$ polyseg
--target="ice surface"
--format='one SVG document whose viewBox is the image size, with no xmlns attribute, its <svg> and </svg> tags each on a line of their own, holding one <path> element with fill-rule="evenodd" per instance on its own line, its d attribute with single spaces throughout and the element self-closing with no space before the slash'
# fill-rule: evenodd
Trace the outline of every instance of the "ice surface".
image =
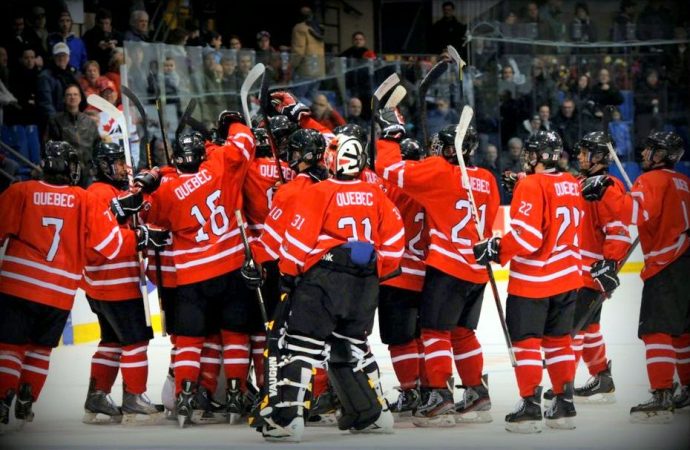
<svg viewBox="0 0 690 450">
<path fill-rule="evenodd" d="M 517 435 L 506 432 L 503 427 L 503 416 L 512 410 L 518 399 L 517 388 L 497 321 L 493 299 L 488 295 L 485 299 L 478 337 L 484 346 L 486 371 L 490 376 L 490 389 L 494 422 L 489 424 L 460 425 L 449 429 L 418 429 L 407 423 L 396 424 L 396 432 L 392 435 L 354 435 L 331 428 L 307 428 L 301 445 L 265 443 L 259 434 L 245 426 L 213 425 L 178 429 L 174 421 L 164 425 L 134 427 L 85 425 L 81 423 L 82 409 L 88 385 L 90 357 L 96 345 L 91 344 L 57 348 L 53 354 L 48 380 L 40 400 L 34 407 L 36 418 L 21 431 L 11 431 L 0 437 L 0 449 L 59 448 L 70 449 L 233 448 L 384 448 L 397 449 L 401 448 L 572 449 L 690 449 L 690 410 L 676 413 L 673 423 L 666 425 L 642 425 L 629 423 L 629 407 L 649 398 L 643 345 L 636 336 L 640 296 L 642 284 L 636 274 L 622 275 L 622 286 L 604 306 L 602 328 L 613 367 L 618 403 L 610 405 L 587 406 L 578 404 L 577 429 L 569 431 L 546 429 L 539 435 Z M 154 401 L 159 401 L 161 388 L 167 371 L 169 342 L 158 336 L 150 345 L 149 394 Z M 376 329 L 371 340 L 381 368 L 384 388 L 392 400 L 396 394 L 393 388 L 396 383 L 386 348 L 380 343 Z M 584 383 L 587 378 L 586 368 L 580 365 L 576 385 Z M 120 387 L 113 390 L 113 396 L 118 403 L 122 400 Z M 544 386 L 549 387 L 548 377 L 544 371 Z M 460 391 L 456 391 L 456 399 L 460 399 Z"/>
</svg>

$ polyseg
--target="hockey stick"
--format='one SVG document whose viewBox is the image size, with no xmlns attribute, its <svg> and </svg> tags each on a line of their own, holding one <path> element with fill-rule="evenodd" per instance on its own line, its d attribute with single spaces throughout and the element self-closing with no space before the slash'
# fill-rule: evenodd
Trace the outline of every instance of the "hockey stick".
<svg viewBox="0 0 690 450">
<path fill-rule="evenodd" d="M 385 108 L 395 108 L 404 98 L 407 94 L 406 88 L 399 84 L 391 94 L 387 101 L 386 100 Z"/>
<path fill-rule="evenodd" d="M 476 227 L 480 241 L 484 239 L 484 227 L 480 222 L 479 215 L 471 187 L 470 180 L 462 153 L 462 147 L 465 136 L 472 119 L 473 111 L 470 106 L 465 105 L 456 129 L 455 143 L 456 153 L 461 171 L 462 185 L 467 192 L 472 214 Z M 489 262 L 486 266 L 493 295 L 496 305 L 499 318 L 508 350 L 511 364 L 515 368 L 517 365 L 502 306 L 499 293 L 491 265 Z"/>
<path fill-rule="evenodd" d="M 240 209 L 235 209 L 235 215 L 238 226 L 243 244 L 245 255 L 245 259 L 247 259 L 252 269 L 256 267 L 251 251 L 245 229 L 245 226 Z M 269 322 L 262 293 L 260 287 L 255 289 L 256 294 L 265 329 L 267 332 L 269 329 Z"/>
<path fill-rule="evenodd" d="M 4 142 L 0 140 L 0 143 L 4 149 L 8 151 L 11 155 L 25 164 L 32 169 L 37 171 L 41 174 L 43 172 L 41 167 L 32 162 L 20 153 Z"/>
<path fill-rule="evenodd" d="M 149 170 L 153 168 L 153 162 L 150 143 L 150 137 L 148 131 L 148 118 L 144 107 L 139 98 L 128 87 L 123 85 L 121 89 L 122 94 L 131 102 L 137 110 L 144 125 L 143 139 L 146 151 L 146 165 Z M 161 258 L 160 251 L 157 247 L 154 252 L 156 267 L 155 271 L 160 315 L 161 331 L 163 337 L 167 337 L 167 328 L 165 312 L 163 306 L 163 292 Z"/>
<path fill-rule="evenodd" d="M 423 145 L 425 148 L 429 143 L 427 115 L 426 95 L 431 85 L 440 78 L 443 73 L 448 69 L 448 62 L 445 60 L 441 60 L 433 66 L 421 82 L 418 91 L 418 98 L 420 109 L 420 123 L 422 131 Z"/>
<path fill-rule="evenodd" d="M 614 161 L 624 180 L 628 190 L 632 190 L 633 185 L 629 177 L 623 167 L 612 145 L 612 139 L 609 133 L 609 125 L 611 117 L 614 107 L 608 104 L 605 109 L 604 131 L 605 135 L 609 136 L 607 143 L 607 149 L 608 149 L 610 158 Z"/>
<path fill-rule="evenodd" d="M 369 152 L 370 166 L 372 170 L 375 170 L 376 136 L 375 137 L 376 125 L 376 120 L 374 120 L 375 114 L 377 113 L 381 99 L 400 81 L 399 77 L 395 72 L 387 78 L 378 87 L 373 94 L 371 100 L 371 106 L 372 116 L 370 132 L 370 145 Z"/>
<path fill-rule="evenodd" d="M 116 121 L 123 133 L 123 145 L 125 149 L 125 160 L 127 165 L 131 169 L 132 163 L 131 153 L 128 139 L 129 135 L 126 120 L 123 112 L 102 97 L 92 94 L 87 97 L 87 103 L 92 106 L 108 115 Z M 142 252 L 137 250 L 137 261 L 139 265 L 139 285 L 142 296 L 146 322 L 146 326 L 151 326 L 150 304 L 149 306 L 147 284 L 145 274 L 145 267 Z M 128 172 L 129 185 L 133 185 L 133 177 L 130 169 Z M 136 227 L 137 223 L 137 215 L 132 216 L 133 225 Z"/>
<path fill-rule="evenodd" d="M 248 96 L 252 86 L 265 72 L 265 67 L 262 63 L 258 63 L 250 70 L 241 86 L 240 92 L 242 108 L 243 113 L 247 126 L 251 127 L 251 118 L 248 103 Z"/>
<path fill-rule="evenodd" d="M 279 178 L 281 184 L 285 184 L 286 180 L 282 168 L 280 160 L 276 141 L 271 129 L 269 121 L 269 111 L 271 111 L 271 107 L 269 91 L 269 78 L 265 71 L 261 79 L 259 103 L 260 110 L 264 117 L 266 122 L 265 129 L 267 133 Z"/>
<path fill-rule="evenodd" d="M 155 105 L 157 112 L 158 119 L 161 132 L 161 138 L 163 142 L 164 148 L 164 153 L 167 165 L 172 166 L 165 130 L 164 118 L 162 102 L 160 96 L 160 89 L 156 83 L 154 83 L 155 97 Z"/>
<path fill-rule="evenodd" d="M 191 124 L 192 115 L 197 105 L 197 101 L 195 98 L 191 98 L 188 103 L 186 108 L 181 117 L 177 128 L 175 132 L 175 139 L 178 140 L 184 129 L 188 125 L 196 131 L 195 127 Z"/>
<path fill-rule="evenodd" d="M 464 100 L 463 75 L 463 69 L 466 64 L 457 51 L 452 45 L 447 45 L 447 51 L 450 57 L 453 61 L 458 66 L 460 86 L 459 84 L 459 103 L 458 108 L 461 108 Z"/>
</svg>

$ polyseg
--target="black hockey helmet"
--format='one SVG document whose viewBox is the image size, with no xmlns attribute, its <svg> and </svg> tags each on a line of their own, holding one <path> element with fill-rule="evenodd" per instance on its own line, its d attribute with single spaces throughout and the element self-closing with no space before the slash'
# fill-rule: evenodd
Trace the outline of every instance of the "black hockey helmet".
<svg viewBox="0 0 690 450">
<path fill-rule="evenodd" d="M 456 129 L 456 125 L 447 125 L 432 137 L 430 152 L 431 154 L 444 157 L 451 164 L 458 164 L 457 153 L 455 146 Z M 470 158 L 478 146 L 478 138 L 476 130 L 473 126 L 469 126 L 466 133 L 463 143 L 462 154 L 467 165 L 471 163 Z"/>
<path fill-rule="evenodd" d="M 401 155 L 403 160 L 409 160 L 418 161 L 424 158 L 426 154 L 423 148 L 420 143 L 416 140 L 412 138 L 406 138 L 401 141 L 400 145 L 400 149 Z"/>
<path fill-rule="evenodd" d="M 652 150 L 648 157 L 643 159 L 643 169 L 648 170 L 654 168 L 664 167 L 673 168 L 677 162 L 679 162 L 684 153 L 683 142 L 679 135 L 674 132 L 666 131 L 653 131 L 648 135 L 644 148 Z"/>
<path fill-rule="evenodd" d="M 264 128 L 255 128 L 252 130 L 255 138 L 256 152 L 256 157 L 268 157 L 272 156 L 272 150 L 269 136 L 267 130 Z"/>
<path fill-rule="evenodd" d="M 614 145 L 608 135 L 601 131 L 595 131 L 586 134 L 575 146 L 588 164 L 580 164 L 580 172 L 584 175 L 591 175 L 592 166 L 596 164 L 607 168 L 610 161 L 609 158 L 608 144 Z"/>
<path fill-rule="evenodd" d="M 291 134 L 288 140 L 287 149 L 289 157 L 289 165 L 293 170 L 298 171 L 298 166 L 302 161 L 310 166 L 315 166 L 321 160 L 326 147 L 326 143 L 322 134 L 318 130 L 306 128 L 307 129 L 300 129 Z"/>
<path fill-rule="evenodd" d="M 68 143 L 64 141 L 47 141 L 45 150 L 41 165 L 44 175 L 44 179 L 51 184 L 62 185 L 77 185 L 81 178 L 82 169 L 77 151 Z"/>
<path fill-rule="evenodd" d="M 290 135 L 296 131 L 299 127 L 284 115 L 271 116 L 268 122 L 268 126 L 274 138 L 275 144 L 278 148 L 279 157 L 284 160 L 287 160 L 287 142 Z"/>
<path fill-rule="evenodd" d="M 347 123 L 337 127 L 333 129 L 333 134 L 337 135 L 341 134 L 357 138 L 363 146 L 367 144 L 367 136 L 366 132 L 362 126 L 352 123 Z"/>
<path fill-rule="evenodd" d="M 540 130 L 536 134 L 529 137 L 526 143 L 525 149 L 528 155 L 527 163 L 532 170 L 540 163 L 547 169 L 557 168 L 560 157 L 563 150 L 563 145 L 561 137 L 554 131 L 549 131 Z"/>
<path fill-rule="evenodd" d="M 176 143 L 173 150 L 173 162 L 179 171 L 185 173 L 192 173 L 197 172 L 200 165 L 206 158 L 205 146 L 203 136 L 197 132 L 182 134 Z"/>
<path fill-rule="evenodd" d="M 94 147 L 92 158 L 92 163 L 96 170 L 96 176 L 99 180 L 111 183 L 120 184 L 127 181 L 127 175 L 125 171 L 118 170 L 116 166 L 118 162 L 122 164 L 125 162 L 125 151 L 122 146 L 114 142 L 98 142 Z"/>
</svg>

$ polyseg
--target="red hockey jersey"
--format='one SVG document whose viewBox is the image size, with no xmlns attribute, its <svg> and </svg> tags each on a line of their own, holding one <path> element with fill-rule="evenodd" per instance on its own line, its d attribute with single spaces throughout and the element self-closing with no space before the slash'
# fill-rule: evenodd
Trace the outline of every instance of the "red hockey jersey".
<svg viewBox="0 0 690 450">
<path fill-rule="evenodd" d="M 79 187 L 51 185 L 41 181 L 28 181 L 14 184 L 0 195 L 0 210 L 6 214 L 0 222 L 0 242 L 9 241 L 2 263 L 0 274 L 0 292 L 64 310 L 70 310 L 84 270 L 86 249 L 92 249 L 111 260 L 117 257 L 120 252 L 126 253 L 134 250 L 124 248 L 123 237 L 117 222 L 108 208 L 102 208 L 102 204 L 91 194 Z"/>
<path fill-rule="evenodd" d="M 281 181 L 274 158 L 268 157 L 255 159 L 250 166 L 249 170 L 242 189 L 243 197 L 243 210 L 245 214 L 249 231 L 248 236 L 250 240 L 259 236 L 263 229 L 263 225 L 272 206 L 272 201 L 277 189 L 275 184 Z M 280 163 L 284 179 L 288 182 L 294 178 L 295 174 L 283 160 Z"/>
<path fill-rule="evenodd" d="M 295 276 L 306 272 L 321 259 L 328 250 L 350 241 L 367 241 L 373 244 L 377 252 L 377 272 L 380 277 L 384 277 L 398 268 L 404 250 L 405 234 L 401 217 L 397 209 L 380 188 L 360 180 L 346 181 L 328 179 L 307 189 L 301 202 L 296 206 L 288 227 L 284 232 L 279 267 L 282 273 Z"/>
<path fill-rule="evenodd" d="M 238 269 L 244 261 L 243 247 L 234 213 L 235 209 L 241 208 L 241 187 L 254 153 L 254 141 L 250 130 L 242 124 L 235 123 L 230 126 L 228 139 L 223 147 L 207 142 L 207 160 L 202 163 L 197 174 L 181 174 L 175 179 L 163 184 L 152 194 L 150 217 L 156 218 L 158 224 L 172 233 L 173 240 L 171 253 L 174 261 L 178 286 L 207 280 Z"/>
<path fill-rule="evenodd" d="M 531 298 L 545 298 L 579 288 L 583 285 L 580 246 L 582 239 L 583 201 L 580 194 L 580 187 L 576 179 L 569 173 L 538 173 L 530 175 L 519 181 L 516 185 L 510 210 L 511 220 L 511 230 L 502 238 L 499 255 L 501 264 L 505 264 L 510 260 L 510 272 L 508 288 L 509 294 Z"/>
<path fill-rule="evenodd" d="M 173 257 L 172 244 L 159 251 L 161 266 L 161 283 L 163 287 L 170 288 L 177 287 L 177 283 L 174 259 Z M 148 259 L 147 270 L 147 276 L 154 284 L 158 284 L 156 259 L 154 250 L 148 249 L 147 252 Z M 177 178 L 179 174 L 175 168 L 170 166 L 167 166 L 160 169 L 161 185 L 165 184 Z M 151 211 L 144 210 L 141 214 L 146 221 L 152 223 L 159 223 L 161 219 L 150 214 Z M 153 212 L 159 213 L 160 209 Z"/>
<path fill-rule="evenodd" d="M 627 194 L 618 193 L 609 204 L 617 208 L 614 214 L 637 225 L 645 264 L 640 276 L 645 280 L 653 276 L 684 253 L 690 245 L 690 237 L 687 232 L 690 228 L 690 178 L 673 170 L 663 169 L 646 172 L 638 177 L 631 192 Z"/>
<path fill-rule="evenodd" d="M 460 279 L 475 283 L 485 283 L 489 280 L 486 268 L 476 263 L 473 253 L 473 247 L 479 240 L 466 190 L 461 184 L 461 174 L 460 167 L 452 165 L 441 157 L 430 157 L 420 161 L 401 161 L 398 143 L 386 140 L 379 140 L 377 145 L 378 153 L 376 164 L 377 172 L 382 174 L 383 178 L 393 183 L 424 207 L 426 216 L 426 225 L 429 231 L 429 243 L 426 264 Z M 494 175 L 482 168 L 468 167 L 471 186 L 485 236 L 491 236 L 491 228 L 498 210 L 500 202 L 498 187 Z"/>
</svg>

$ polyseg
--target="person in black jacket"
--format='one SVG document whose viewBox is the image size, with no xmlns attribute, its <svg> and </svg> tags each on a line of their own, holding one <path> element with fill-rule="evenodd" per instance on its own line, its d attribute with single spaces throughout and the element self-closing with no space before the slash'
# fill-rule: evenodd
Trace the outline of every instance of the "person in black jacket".
<svg viewBox="0 0 690 450">
<path fill-rule="evenodd" d="M 455 15 L 455 5 L 452 1 L 447 1 L 442 4 L 443 17 L 432 25 L 429 53 L 442 53 L 445 49 L 447 45 L 452 45 L 460 52 L 462 59 L 467 60 L 467 48 L 464 46 L 467 29 L 467 24 L 460 22 Z"/>
<path fill-rule="evenodd" d="M 100 9 L 96 15 L 96 25 L 85 33 L 83 37 L 87 50 L 90 59 L 97 61 L 102 68 L 107 68 L 114 49 L 122 46 L 122 34 L 112 28 L 112 15 L 110 11 L 105 9 Z"/>
</svg>

